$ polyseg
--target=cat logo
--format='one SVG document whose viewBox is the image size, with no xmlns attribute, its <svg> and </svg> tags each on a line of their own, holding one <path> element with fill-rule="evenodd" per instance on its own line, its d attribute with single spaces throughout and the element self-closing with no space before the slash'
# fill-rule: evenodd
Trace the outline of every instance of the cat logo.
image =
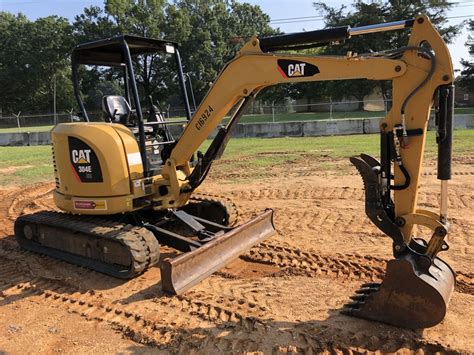
<svg viewBox="0 0 474 355">
<path fill-rule="evenodd" d="M 304 70 L 306 63 L 297 63 L 295 64 L 289 64 L 288 67 L 287 72 L 287 76 L 290 77 L 304 76 Z"/>
<path fill-rule="evenodd" d="M 90 156 L 91 150 L 87 149 L 83 149 L 85 150 L 73 150 L 71 151 L 73 164 L 74 163 L 77 164 L 90 164 Z"/>
<path fill-rule="evenodd" d="M 83 141 L 75 137 L 69 136 L 68 139 L 72 172 L 75 177 L 77 182 L 86 183 L 103 182 L 102 174 L 99 160 L 93 149 Z"/>
<path fill-rule="evenodd" d="M 283 77 L 287 78 L 310 77 L 320 72 L 317 66 L 305 62 L 293 60 L 280 59 L 276 62 L 278 62 L 278 70 Z"/>
</svg>

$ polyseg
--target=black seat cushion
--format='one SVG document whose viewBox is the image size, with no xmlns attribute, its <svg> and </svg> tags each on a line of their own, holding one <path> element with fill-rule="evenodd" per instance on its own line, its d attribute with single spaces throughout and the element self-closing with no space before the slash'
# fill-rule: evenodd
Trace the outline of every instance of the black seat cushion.
<svg viewBox="0 0 474 355">
<path fill-rule="evenodd" d="M 121 123 L 127 125 L 131 112 L 131 107 L 123 96 L 115 95 L 109 95 L 103 97 L 103 109 L 106 114 L 111 122 L 117 123 Z"/>
</svg>

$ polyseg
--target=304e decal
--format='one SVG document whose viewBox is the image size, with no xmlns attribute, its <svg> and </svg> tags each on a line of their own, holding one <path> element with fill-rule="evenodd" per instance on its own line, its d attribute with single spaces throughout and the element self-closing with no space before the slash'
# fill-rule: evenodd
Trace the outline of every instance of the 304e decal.
<svg viewBox="0 0 474 355">
<path fill-rule="evenodd" d="M 278 59 L 278 69 L 282 76 L 286 78 L 305 77 L 310 77 L 320 72 L 318 67 L 309 63 L 304 62 L 300 61 L 283 59 Z"/>
<path fill-rule="evenodd" d="M 91 182 L 103 182 L 101 169 L 99 161 L 95 153 L 89 145 L 77 138 L 69 136 L 68 138 L 70 157 L 73 172 L 77 179 L 84 183 Z"/>
</svg>

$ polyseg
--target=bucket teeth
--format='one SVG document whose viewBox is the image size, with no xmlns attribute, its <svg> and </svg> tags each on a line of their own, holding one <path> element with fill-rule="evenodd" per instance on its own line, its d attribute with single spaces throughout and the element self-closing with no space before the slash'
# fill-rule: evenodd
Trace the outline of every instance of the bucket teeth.
<svg viewBox="0 0 474 355">
<path fill-rule="evenodd" d="M 366 295 L 367 295 L 372 293 L 378 290 L 378 287 L 362 287 L 354 292 L 357 294 Z"/>
<path fill-rule="evenodd" d="M 381 283 L 375 282 L 368 282 L 370 283 L 365 283 L 361 285 L 361 288 L 376 288 L 380 287 Z"/>
<path fill-rule="evenodd" d="M 350 299 L 354 301 L 361 301 L 365 300 L 365 295 L 357 294 L 355 295 L 350 296 Z"/>
<path fill-rule="evenodd" d="M 358 307 L 362 306 L 360 304 L 358 305 L 346 304 L 342 310 L 341 309 L 340 313 L 347 316 L 356 317 L 358 317 L 358 312 L 359 314 L 360 308 Z"/>
</svg>

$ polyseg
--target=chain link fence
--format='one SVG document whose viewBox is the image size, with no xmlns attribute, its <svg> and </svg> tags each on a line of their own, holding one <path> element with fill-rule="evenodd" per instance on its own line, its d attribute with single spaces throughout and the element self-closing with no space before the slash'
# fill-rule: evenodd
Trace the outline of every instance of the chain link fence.
<svg viewBox="0 0 474 355">
<path fill-rule="evenodd" d="M 258 123 L 325 120 L 338 119 L 351 119 L 380 118 L 385 117 L 391 101 L 377 100 L 353 101 L 333 101 L 317 103 L 304 103 L 287 100 L 284 104 L 279 103 L 267 104 L 257 101 L 250 105 L 241 118 L 240 123 Z M 0 116 L 0 132 L 33 131 L 49 130 L 54 125 L 60 123 L 81 121 L 79 115 L 72 111 L 53 114 L 24 114 L 20 112 L 6 116 Z M 172 120 L 183 120 L 187 117 L 185 108 L 180 106 L 169 107 L 163 107 L 166 118 Z M 87 112 L 91 121 L 104 121 L 104 113 L 101 111 Z M 461 107 L 454 110 L 456 114 L 474 114 L 474 107 Z M 229 116 L 224 119 L 225 124 Z"/>
</svg>

